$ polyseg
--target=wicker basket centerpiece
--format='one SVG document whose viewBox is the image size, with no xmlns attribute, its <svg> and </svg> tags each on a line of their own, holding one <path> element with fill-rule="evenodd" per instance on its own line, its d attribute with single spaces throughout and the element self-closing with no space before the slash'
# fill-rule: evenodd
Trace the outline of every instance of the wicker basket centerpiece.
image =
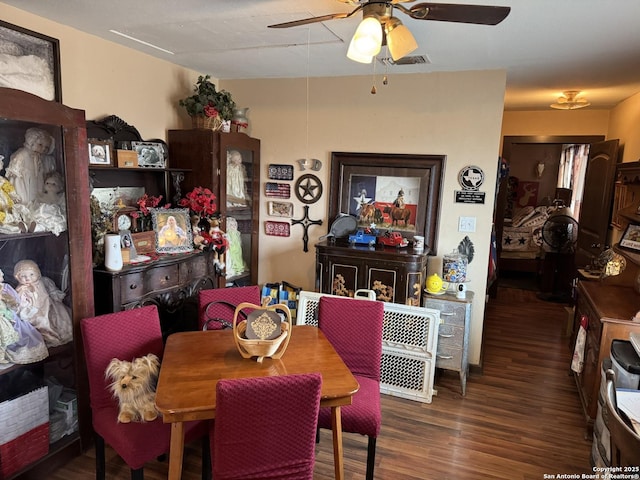
<svg viewBox="0 0 640 480">
<path fill-rule="evenodd" d="M 291 324 L 291 314 L 289 309 L 285 304 L 264 305 L 260 306 L 246 302 L 238 305 L 234 313 L 233 324 L 233 334 L 236 345 L 243 358 L 251 358 L 256 357 L 257 362 L 261 363 L 265 357 L 277 359 L 283 355 L 290 340 L 292 331 Z M 246 320 L 238 321 L 238 315 L 244 309 L 252 309 Z M 283 320 L 280 314 L 284 316 Z"/>
</svg>

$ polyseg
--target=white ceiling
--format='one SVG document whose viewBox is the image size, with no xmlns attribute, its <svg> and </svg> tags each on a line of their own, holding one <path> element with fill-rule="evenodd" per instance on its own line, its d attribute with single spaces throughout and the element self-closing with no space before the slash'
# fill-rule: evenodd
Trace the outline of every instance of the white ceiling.
<svg viewBox="0 0 640 480">
<path fill-rule="evenodd" d="M 74 28 L 221 79 L 372 75 L 374 67 L 348 60 L 345 55 L 351 37 L 362 17 L 359 12 L 352 17 L 286 29 L 268 29 L 267 25 L 333 13 L 350 12 L 354 7 L 340 0 L 80 0 L 0 0 L 5 3 Z M 609 108 L 640 91 L 640 0 L 630 0 L 445 0 L 449 3 L 467 3 L 511 6 L 511 13 L 500 25 L 491 26 L 415 20 L 398 11 L 394 14 L 412 31 L 420 47 L 412 55 L 426 55 L 431 63 L 423 65 L 390 66 L 387 71 L 391 79 L 393 74 L 492 69 L 507 69 L 506 110 L 546 109 L 563 90 L 582 90 L 594 108 Z M 114 34 L 111 29 L 173 52 L 166 53 Z M 386 66 L 378 62 L 375 72 L 384 74 Z M 474 92 L 466 91 L 459 94 L 472 100 Z"/>
</svg>

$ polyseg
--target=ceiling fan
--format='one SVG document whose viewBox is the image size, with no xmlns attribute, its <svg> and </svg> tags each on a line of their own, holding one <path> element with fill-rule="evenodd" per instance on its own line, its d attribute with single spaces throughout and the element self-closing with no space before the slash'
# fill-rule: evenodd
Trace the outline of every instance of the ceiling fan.
<svg viewBox="0 0 640 480">
<path fill-rule="evenodd" d="M 417 43 L 409 31 L 398 18 L 393 16 L 394 8 L 414 19 L 452 22 L 487 25 L 496 25 L 506 18 L 510 11 L 510 7 L 481 5 L 471 5 L 436 3 L 420 3 L 408 8 L 401 3 L 410 3 L 416 0 L 338 0 L 357 7 L 349 13 L 337 13 L 270 25 L 269 28 L 288 28 L 336 19 L 349 18 L 361 10 L 364 18 L 357 29 L 351 42 L 347 55 L 350 59 L 364 63 L 371 63 L 374 56 L 378 54 L 382 45 L 387 44 L 393 60 L 398 60 L 417 48 Z"/>
</svg>

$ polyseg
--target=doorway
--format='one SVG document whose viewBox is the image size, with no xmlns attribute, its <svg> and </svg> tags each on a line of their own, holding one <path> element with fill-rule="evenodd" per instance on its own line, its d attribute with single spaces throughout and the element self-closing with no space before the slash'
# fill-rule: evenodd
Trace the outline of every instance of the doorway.
<svg viewBox="0 0 640 480">
<path fill-rule="evenodd" d="M 537 206 L 551 204 L 558 195 L 558 174 L 566 169 L 563 147 L 569 144 L 590 144 L 603 141 L 605 136 L 578 136 L 503 136 L 502 156 L 509 163 L 509 173 L 500 181 L 494 216 L 498 264 L 496 280 L 491 287 L 490 294 L 494 296 L 501 279 L 510 284 L 525 286 L 529 289 L 549 292 L 555 288 L 557 275 L 549 273 L 550 265 L 540 253 L 541 239 L 535 235 L 536 227 L 540 231 L 544 221 L 534 215 L 522 230 L 512 229 L 515 211 L 522 212 L 535 210 Z M 537 219 L 541 225 L 534 224 Z"/>
</svg>

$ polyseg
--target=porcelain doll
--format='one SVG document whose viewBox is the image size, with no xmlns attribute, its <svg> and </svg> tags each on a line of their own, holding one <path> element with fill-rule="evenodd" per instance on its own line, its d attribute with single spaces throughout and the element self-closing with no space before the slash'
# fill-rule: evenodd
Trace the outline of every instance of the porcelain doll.
<svg viewBox="0 0 640 480">
<path fill-rule="evenodd" d="M 49 277 L 43 277 L 37 264 L 31 260 L 21 260 L 14 266 L 14 276 L 19 283 L 16 289 L 20 297 L 19 315 L 24 319 L 30 322 L 42 335 L 48 348 L 65 344 L 72 340 L 72 323 L 70 310 L 62 301 L 65 295 Z"/>
<path fill-rule="evenodd" d="M 231 276 L 240 274 L 244 272 L 248 269 L 247 265 L 243 258 L 241 232 L 238 229 L 237 220 L 232 217 L 227 217 L 227 237 L 229 246 L 226 264 L 227 268 L 227 276 Z"/>
<path fill-rule="evenodd" d="M 30 223 L 30 213 L 27 207 L 22 204 L 22 200 L 16 191 L 14 186 L 4 177 L 0 175 L 0 233 L 13 233 L 26 232 Z M 0 155 L 0 171 L 4 166 L 4 156 Z"/>
<path fill-rule="evenodd" d="M 245 205 L 247 204 L 245 184 L 246 178 L 246 169 L 242 162 L 242 158 L 241 153 L 236 150 L 230 150 L 227 154 L 227 204 L 232 206 L 237 205 Z"/>
<path fill-rule="evenodd" d="M 65 197 L 64 192 L 64 180 L 61 173 L 57 171 L 51 171 L 45 177 L 44 182 L 43 191 L 38 194 L 35 201 L 31 205 L 31 211 L 33 220 L 37 225 L 35 231 L 49 231 L 57 235 L 67 229 Z"/>
<path fill-rule="evenodd" d="M 19 295 L 13 287 L 9 284 L 4 282 L 4 273 L 0 269 L 0 324 L 10 323 L 17 337 L 13 342 L 8 342 L 5 336 L 0 342 L 2 353 L 0 353 L 0 363 L 2 363 L 2 357 L 12 363 L 19 364 L 26 364 L 36 362 L 42 360 L 48 356 L 48 350 L 42 337 L 35 327 L 28 322 L 22 319 L 18 314 L 20 299 Z"/>
<path fill-rule="evenodd" d="M 6 172 L 7 179 L 12 183 L 25 206 L 36 200 L 38 194 L 44 190 L 44 179 L 47 174 L 55 170 L 55 159 L 52 155 L 55 147 L 54 137 L 41 128 L 31 128 L 26 131 L 24 146 L 12 154 Z"/>
<path fill-rule="evenodd" d="M 229 244 L 228 239 L 224 232 L 220 229 L 218 220 L 213 218 L 210 222 L 211 228 L 210 226 L 209 234 L 211 238 L 212 249 L 215 254 L 214 259 L 214 265 L 217 271 L 221 272 L 225 269 L 224 254 Z"/>
</svg>

